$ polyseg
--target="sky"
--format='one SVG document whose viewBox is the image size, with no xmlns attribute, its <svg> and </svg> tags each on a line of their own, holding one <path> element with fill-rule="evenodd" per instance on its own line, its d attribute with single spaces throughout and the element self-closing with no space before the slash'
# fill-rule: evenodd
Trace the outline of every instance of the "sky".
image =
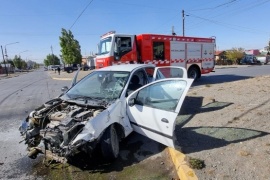
<svg viewBox="0 0 270 180">
<path fill-rule="evenodd" d="M 141 34 L 145 33 L 162 34 L 171 34 L 173 26 L 176 34 L 182 36 L 183 34 L 183 24 L 185 36 L 194 37 L 216 37 L 216 50 L 225 50 L 233 48 L 256 49 L 261 49 L 268 45 L 270 37 L 270 21 L 269 16 L 270 0 L 181 0 L 94 0 L 0 0 L 1 7 L 0 12 L 0 43 L 5 54 L 5 48 L 9 59 L 13 59 L 15 55 L 20 55 L 22 59 L 42 63 L 48 54 L 54 54 L 59 57 L 61 53 L 60 49 L 59 40 L 62 28 L 69 30 L 73 33 L 75 39 L 79 41 L 82 56 L 87 56 L 96 52 L 96 48 L 102 34 L 113 30 L 118 33 L 131 34 Z M 184 24 L 183 22 L 182 13 L 184 9 Z M 2 55 L 1 53 L 0 61 L 2 61 Z"/>
</svg>

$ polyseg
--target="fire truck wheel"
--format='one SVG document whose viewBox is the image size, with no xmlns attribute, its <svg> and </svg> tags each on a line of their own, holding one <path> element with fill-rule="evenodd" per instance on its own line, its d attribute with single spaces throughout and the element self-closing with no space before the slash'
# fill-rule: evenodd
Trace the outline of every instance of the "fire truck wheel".
<svg viewBox="0 0 270 180">
<path fill-rule="evenodd" d="M 188 78 L 191 78 L 195 80 L 199 78 L 200 78 L 200 74 L 199 70 L 195 67 L 190 67 L 188 71 Z"/>
<path fill-rule="evenodd" d="M 113 125 L 110 125 L 105 131 L 102 137 L 101 142 L 101 149 L 103 157 L 107 160 L 111 161 L 117 158 L 119 154 L 119 139 L 116 130 Z"/>
</svg>

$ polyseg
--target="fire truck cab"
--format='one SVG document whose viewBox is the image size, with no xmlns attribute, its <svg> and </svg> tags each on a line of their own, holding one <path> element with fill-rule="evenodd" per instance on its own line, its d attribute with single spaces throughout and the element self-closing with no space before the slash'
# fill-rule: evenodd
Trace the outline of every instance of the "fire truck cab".
<svg viewBox="0 0 270 180">
<path fill-rule="evenodd" d="M 96 67 L 99 68 L 120 64 L 134 64 L 138 63 L 147 64 L 154 64 L 157 66 L 178 66 L 186 68 L 188 73 L 188 77 L 195 79 L 200 78 L 202 74 L 210 73 L 214 69 L 215 63 L 214 64 L 215 38 L 209 38 L 187 37 L 171 35 L 147 34 L 134 35 L 122 34 L 116 34 L 114 30 L 101 36 L 100 42 L 98 45 L 98 52 L 96 58 Z"/>
</svg>

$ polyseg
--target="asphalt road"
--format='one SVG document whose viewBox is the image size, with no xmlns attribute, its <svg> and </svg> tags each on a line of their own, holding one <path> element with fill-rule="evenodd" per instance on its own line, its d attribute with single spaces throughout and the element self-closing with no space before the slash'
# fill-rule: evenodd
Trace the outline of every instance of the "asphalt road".
<svg viewBox="0 0 270 180">
<path fill-rule="evenodd" d="M 109 164 L 98 157 L 101 155 L 96 151 L 96 157 L 90 159 L 87 157 L 78 157 L 78 161 L 74 161 L 71 165 L 62 165 L 57 163 L 53 163 L 46 167 L 43 162 L 44 159 L 42 155 L 34 160 L 27 157 L 26 147 L 24 143 L 18 144 L 21 140 L 18 128 L 21 122 L 31 111 L 50 99 L 58 96 L 61 92 L 61 87 L 70 85 L 70 80 L 52 80 L 47 71 L 37 70 L 37 71 L 26 73 L 16 77 L 0 80 L 0 145 L 0 179 L 127 179 L 131 177 L 154 179 L 168 179 L 178 178 L 169 155 L 164 146 L 140 135 L 133 133 L 119 145 L 121 146 L 120 157 L 113 163 Z"/>
<path fill-rule="evenodd" d="M 209 84 L 216 84 L 220 83 L 236 81 L 263 75 L 269 75 L 270 73 L 270 63 L 266 65 L 246 65 L 232 66 L 228 66 L 216 67 L 215 72 L 210 72 L 212 73 L 202 75 L 200 79 L 192 84 L 194 85 L 192 86 L 197 86 Z"/>
<path fill-rule="evenodd" d="M 61 92 L 60 88 L 68 83 L 64 81 L 52 81 L 50 77 L 43 71 L 36 71 L 34 72 L 30 72 L 13 78 L 3 79 L 0 80 L 0 142 L 0 179 L 26 179 L 32 177 L 34 167 L 40 162 L 40 159 L 32 161 L 27 157 L 25 157 L 26 153 L 25 149 L 26 147 L 23 143 L 19 144 L 20 139 L 21 140 L 18 128 L 23 118 L 25 118 L 29 113 L 32 110 L 48 100 L 49 99 L 58 96 Z"/>
</svg>

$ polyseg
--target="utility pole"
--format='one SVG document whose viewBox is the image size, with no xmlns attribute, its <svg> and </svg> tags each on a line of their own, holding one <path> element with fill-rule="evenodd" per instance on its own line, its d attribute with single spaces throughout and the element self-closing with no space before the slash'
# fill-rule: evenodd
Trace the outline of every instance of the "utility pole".
<svg viewBox="0 0 270 180">
<path fill-rule="evenodd" d="M 172 35 L 174 35 L 175 37 L 176 34 L 174 30 L 174 26 L 172 26 Z"/>
<path fill-rule="evenodd" d="M 20 42 L 12 42 L 14 43 L 9 43 L 5 45 L 5 52 L 6 60 L 8 61 L 7 49 L 6 46 L 19 43 Z M 8 71 L 6 67 L 6 63 L 4 62 L 5 63 L 5 67 L 7 75 L 8 77 Z M 3 55 L 3 49 L 1 45 L 2 53 Z M 5 59 L 4 60 L 5 62 Z M 9 68 L 10 68 L 10 67 L 9 66 Z"/>
<path fill-rule="evenodd" d="M 184 28 L 185 24 L 185 17 L 184 10 L 182 10 L 182 22 L 183 32 L 183 36 L 185 36 L 185 26 Z"/>
<path fill-rule="evenodd" d="M 7 75 L 8 77 L 8 73 L 5 60 L 2 46 L 1 44 L 2 55 L 3 57 L 3 61 L 5 65 L 6 76 Z"/>
<path fill-rule="evenodd" d="M 51 44 L 52 57 L 53 59 L 53 64 L 50 65 L 55 65 L 55 61 L 54 63 L 55 60 L 54 59 L 53 48 Z"/>
</svg>

